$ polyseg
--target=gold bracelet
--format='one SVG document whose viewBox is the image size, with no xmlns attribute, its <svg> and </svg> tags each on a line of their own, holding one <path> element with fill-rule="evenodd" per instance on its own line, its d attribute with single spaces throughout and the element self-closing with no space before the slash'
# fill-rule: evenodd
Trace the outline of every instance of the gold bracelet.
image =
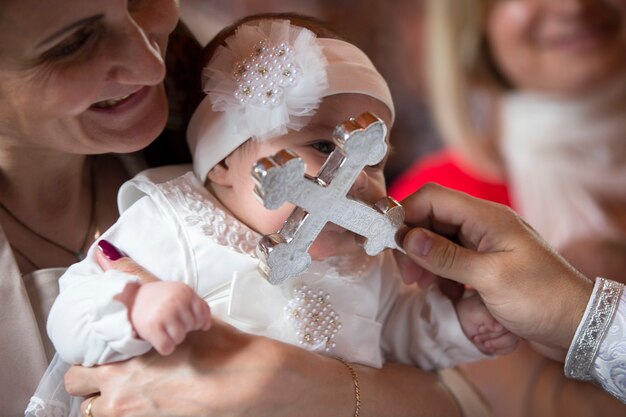
<svg viewBox="0 0 626 417">
<path fill-rule="evenodd" d="M 361 400 L 360 389 L 358 377 L 356 372 L 354 368 L 347 361 L 340 357 L 333 357 L 337 360 L 343 364 L 347 367 L 351 375 L 353 382 L 355 394 L 355 408 L 354 417 L 360 417 Z"/>
</svg>

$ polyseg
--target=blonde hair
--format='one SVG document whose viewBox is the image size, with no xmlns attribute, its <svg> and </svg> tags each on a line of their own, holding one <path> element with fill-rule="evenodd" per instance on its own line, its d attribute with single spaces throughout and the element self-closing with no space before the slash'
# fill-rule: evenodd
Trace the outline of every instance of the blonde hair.
<svg viewBox="0 0 626 417">
<path fill-rule="evenodd" d="M 496 99 L 498 92 L 509 88 L 509 84 L 499 71 L 492 59 L 485 33 L 486 21 L 491 7 L 495 0 L 429 0 L 427 4 L 426 38 L 426 71 L 431 104 L 435 120 L 444 139 L 451 148 L 460 153 L 487 174 L 502 174 L 502 167 L 497 146 L 497 122 Z M 477 109 L 483 113 L 477 114 Z"/>
</svg>

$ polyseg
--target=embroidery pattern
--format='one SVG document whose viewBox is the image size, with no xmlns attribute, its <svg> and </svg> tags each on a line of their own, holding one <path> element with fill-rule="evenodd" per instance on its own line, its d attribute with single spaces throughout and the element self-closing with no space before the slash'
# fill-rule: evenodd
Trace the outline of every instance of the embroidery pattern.
<svg viewBox="0 0 626 417">
<path fill-rule="evenodd" d="M 183 213 L 179 213 L 184 224 L 189 227 L 199 227 L 202 233 L 220 245 L 230 247 L 237 252 L 256 258 L 256 246 L 260 237 L 228 213 L 219 207 L 208 197 L 192 186 L 191 181 L 188 176 L 193 176 L 192 172 L 162 184 L 158 185 L 170 202 L 178 208 L 183 209 Z"/>
<path fill-rule="evenodd" d="M 565 365 L 565 373 L 567 377 L 582 380 L 592 380 L 593 378 L 590 372 L 601 343 L 605 336 L 615 313 L 623 288 L 621 284 L 601 278 L 597 278 L 596 287 L 592 296 L 592 300 L 575 335 L 574 340 L 567 354 Z"/>
<path fill-rule="evenodd" d="M 613 321 L 604 339 L 601 344 L 591 372 L 595 378 L 606 391 L 610 393 L 623 402 L 626 402 L 626 346 L 623 341 L 626 334 L 626 293 L 623 292 L 616 316 Z"/>
</svg>

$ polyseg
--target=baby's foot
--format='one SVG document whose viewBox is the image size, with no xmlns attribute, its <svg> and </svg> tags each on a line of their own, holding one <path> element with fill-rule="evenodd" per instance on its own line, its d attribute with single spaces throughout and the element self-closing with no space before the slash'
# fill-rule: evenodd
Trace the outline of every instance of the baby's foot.
<svg viewBox="0 0 626 417">
<path fill-rule="evenodd" d="M 511 333 L 506 329 L 491 315 L 478 294 L 474 294 L 459 301 L 456 306 L 456 309 L 460 324 L 465 334 L 476 346 L 482 353 L 490 355 L 504 355 L 513 352 L 517 345 L 519 338 Z"/>
<path fill-rule="evenodd" d="M 483 325 L 479 326 L 478 333 L 470 339 L 482 353 L 492 355 L 505 355 L 513 352 L 517 346 L 519 338 L 507 330 L 494 319 L 495 325 Z"/>
</svg>

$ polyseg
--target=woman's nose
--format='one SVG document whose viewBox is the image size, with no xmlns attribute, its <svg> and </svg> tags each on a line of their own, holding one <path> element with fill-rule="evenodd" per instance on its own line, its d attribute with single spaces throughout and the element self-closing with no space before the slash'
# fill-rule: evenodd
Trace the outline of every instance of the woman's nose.
<svg viewBox="0 0 626 417">
<path fill-rule="evenodd" d="M 164 61 L 161 55 L 162 52 L 158 42 L 151 34 L 147 33 L 133 21 L 129 20 L 120 34 L 114 47 L 117 51 L 115 60 L 116 64 L 111 69 L 108 76 L 109 80 L 123 84 L 150 85 L 155 85 L 161 83 L 165 76 L 165 66 Z"/>
</svg>

